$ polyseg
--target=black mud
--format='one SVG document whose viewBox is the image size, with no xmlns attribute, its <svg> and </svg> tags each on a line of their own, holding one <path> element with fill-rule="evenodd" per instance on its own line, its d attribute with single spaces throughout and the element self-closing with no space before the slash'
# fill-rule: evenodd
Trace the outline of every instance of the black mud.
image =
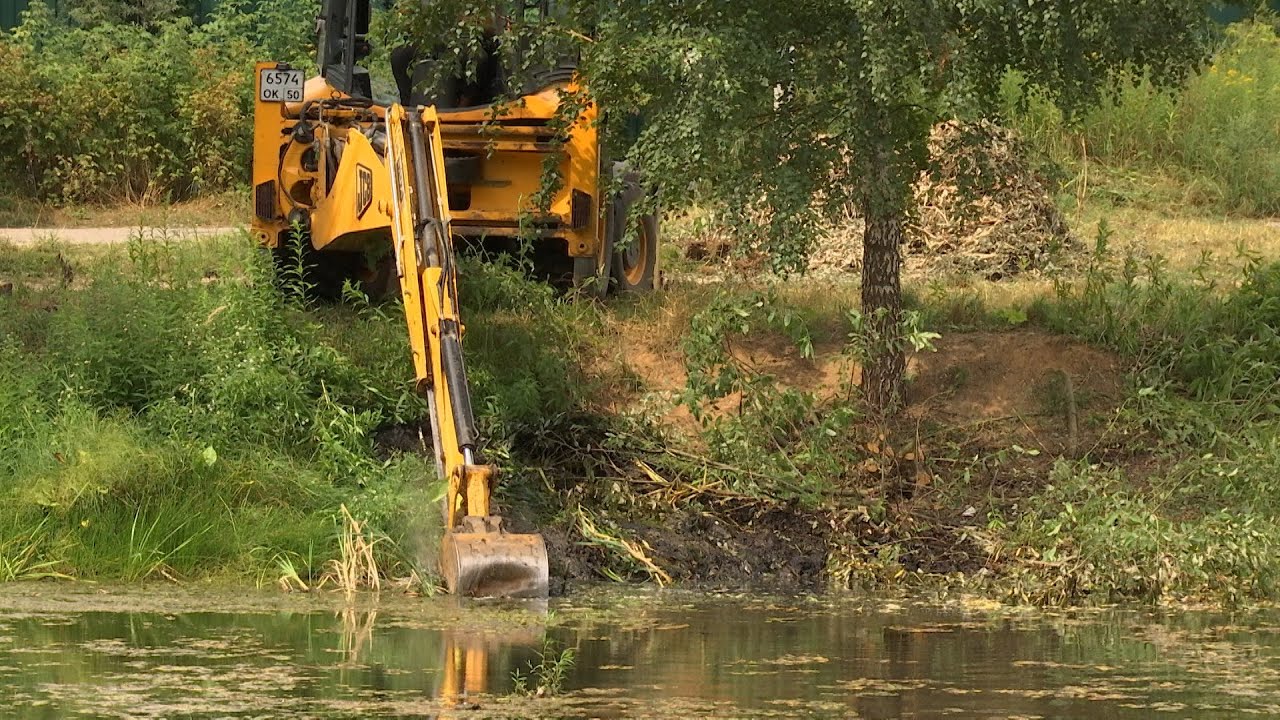
<svg viewBox="0 0 1280 720">
<path fill-rule="evenodd" d="M 618 522 L 620 531 L 633 541 L 642 542 L 653 562 L 682 587 L 706 590 L 767 590 L 781 592 L 821 592 L 825 586 L 828 549 L 827 525 L 822 513 L 779 506 L 719 513 L 703 510 L 674 510 L 654 518 Z M 617 564 L 605 549 L 585 542 L 573 527 L 560 526 L 542 528 L 551 560 L 551 570 L 556 586 L 565 587 L 581 581 L 598 581 L 606 577 L 603 570 Z"/>
</svg>

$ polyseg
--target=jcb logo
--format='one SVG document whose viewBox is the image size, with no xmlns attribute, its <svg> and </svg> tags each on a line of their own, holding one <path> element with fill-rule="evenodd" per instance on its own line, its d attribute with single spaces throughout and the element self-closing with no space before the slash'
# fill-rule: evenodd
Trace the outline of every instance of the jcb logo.
<svg viewBox="0 0 1280 720">
<path fill-rule="evenodd" d="M 357 164 L 357 181 L 356 206 L 357 218 L 361 220 L 371 205 L 373 196 L 373 176 L 370 169 L 362 165 Z"/>
</svg>

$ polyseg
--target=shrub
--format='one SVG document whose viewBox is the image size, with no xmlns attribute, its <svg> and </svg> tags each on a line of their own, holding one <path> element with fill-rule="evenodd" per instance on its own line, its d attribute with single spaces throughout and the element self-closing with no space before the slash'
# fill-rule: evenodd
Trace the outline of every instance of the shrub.
<svg viewBox="0 0 1280 720">
<path fill-rule="evenodd" d="M 271 285 L 269 263 L 245 237 L 190 246 L 134 240 L 128 256 L 100 257 L 72 287 L 17 291 L 0 299 L 0 494 L 0 538 L 41 522 L 42 556 L 68 573 L 135 578 L 154 572 L 200 573 L 260 567 L 278 553 L 315 558 L 317 569 L 336 550 L 333 519 L 342 504 L 394 537 L 408 530 L 408 519 L 428 502 L 433 473 L 427 460 L 409 455 L 382 458 L 373 451 L 373 431 L 384 424 L 417 421 L 424 409 L 412 392 L 404 346 L 372 342 L 373 335 L 396 318 L 350 324 L 346 342 L 385 356 L 366 367 L 358 365 L 307 315 L 291 309 Z"/>
<path fill-rule="evenodd" d="M 6 71 L 0 79 L 0 171 L 9 192 L 62 201 L 149 200 L 178 199 L 246 184 L 252 139 L 252 60 L 256 58 L 302 61 L 306 55 L 312 3 L 291 0 L 281 3 L 223 2 L 208 24 L 196 27 L 187 17 L 160 21 L 149 27 L 109 22 L 78 26 L 54 16 L 43 3 L 34 3 L 11 35 L 0 35 L 0 59 Z"/>
<path fill-rule="evenodd" d="M 1135 392 L 1122 408 L 1116 424 L 1125 444 L 1153 452 L 1160 461 L 1152 476 L 1131 475 L 1109 464 L 1059 464 L 1050 487 L 1024 504 L 1031 510 L 1012 526 L 1013 556 L 1033 561 L 1022 569 L 1035 579 L 1018 590 L 1023 596 L 1048 601 L 1076 601 L 1084 597 L 1160 599 L 1193 596 L 1236 601 L 1275 598 L 1280 592 L 1280 525 L 1275 522 L 1280 505 L 1280 264 L 1248 259 L 1238 284 L 1224 289 L 1207 280 L 1171 277 L 1157 257 L 1140 266 L 1132 257 L 1116 262 L 1108 253 L 1103 232 L 1094 261 L 1082 281 L 1059 287 L 1059 298 L 1044 307 L 1049 325 L 1119 351 L 1135 362 Z"/>
<path fill-rule="evenodd" d="M 732 470 L 724 481 L 737 492 L 815 502 L 833 485 L 842 484 L 852 473 L 851 469 L 862 457 L 854 432 L 862 418 L 855 403 L 850 360 L 847 384 L 837 396 L 823 398 L 802 388 L 788 387 L 777 378 L 744 359 L 743 344 L 756 340 L 773 343 L 791 358 L 807 362 L 814 356 L 811 320 L 772 288 L 764 291 L 721 290 L 692 319 L 682 344 L 688 376 L 683 400 L 690 413 L 700 421 L 709 459 Z M 856 311 L 839 320 L 851 323 L 849 353 L 857 354 L 854 344 L 862 339 Z"/>
<path fill-rule="evenodd" d="M 1160 493 L 1137 492 L 1118 472 L 1061 464 L 1054 471 L 1054 484 L 1037 498 L 1036 511 L 1025 514 L 1013 529 L 1021 557 L 1033 560 L 1038 579 L 1020 591 L 1028 598 L 1052 602 L 1074 602 L 1087 597 L 1104 601 L 1140 600 L 1151 602 L 1188 597 L 1207 597 L 1234 602 L 1274 599 L 1277 593 L 1280 567 L 1274 560 L 1280 547 L 1280 527 L 1269 513 L 1243 512 L 1237 508 L 1211 506 L 1198 515 L 1178 516 L 1162 503 Z"/>
</svg>

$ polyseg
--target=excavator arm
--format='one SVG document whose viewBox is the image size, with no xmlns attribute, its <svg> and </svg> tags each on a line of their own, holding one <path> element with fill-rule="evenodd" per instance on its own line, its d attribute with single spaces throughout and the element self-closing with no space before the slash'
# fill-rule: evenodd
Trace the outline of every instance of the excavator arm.
<svg viewBox="0 0 1280 720">
<path fill-rule="evenodd" d="M 444 513 L 445 533 L 441 548 L 440 569 L 450 592 L 467 596 L 544 597 L 548 594 L 548 564 L 545 545 L 540 535 L 507 533 L 502 526 L 502 518 L 491 514 L 490 497 L 498 470 L 481 459 L 462 350 L 464 328 L 459 315 L 456 266 L 451 231 L 439 120 L 433 108 L 406 109 L 394 104 L 387 111 L 386 167 L 390 177 L 392 238 L 418 389 L 428 401 L 437 469 L 447 484 Z"/>
</svg>

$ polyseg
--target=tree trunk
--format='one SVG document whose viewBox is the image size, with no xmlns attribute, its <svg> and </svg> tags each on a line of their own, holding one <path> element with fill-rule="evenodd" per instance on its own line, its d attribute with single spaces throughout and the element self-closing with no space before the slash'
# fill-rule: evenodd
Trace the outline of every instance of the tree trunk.
<svg viewBox="0 0 1280 720">
<path fill-rule="evenodd" d="M 863 372 L 863 390 L 870 409 L 881 414 L 890 414 L 897 409 L 901 401 L 905 361 L 900 326 L 902 299 L 900 276 L 901 261 L 900 250 L 903 232 L 903 217 L 901 213 L 869 210 L 864 213 L 865 221 L 861 293 L 862 309 L 870 335 L 869 353 Z"/>
</svg>

